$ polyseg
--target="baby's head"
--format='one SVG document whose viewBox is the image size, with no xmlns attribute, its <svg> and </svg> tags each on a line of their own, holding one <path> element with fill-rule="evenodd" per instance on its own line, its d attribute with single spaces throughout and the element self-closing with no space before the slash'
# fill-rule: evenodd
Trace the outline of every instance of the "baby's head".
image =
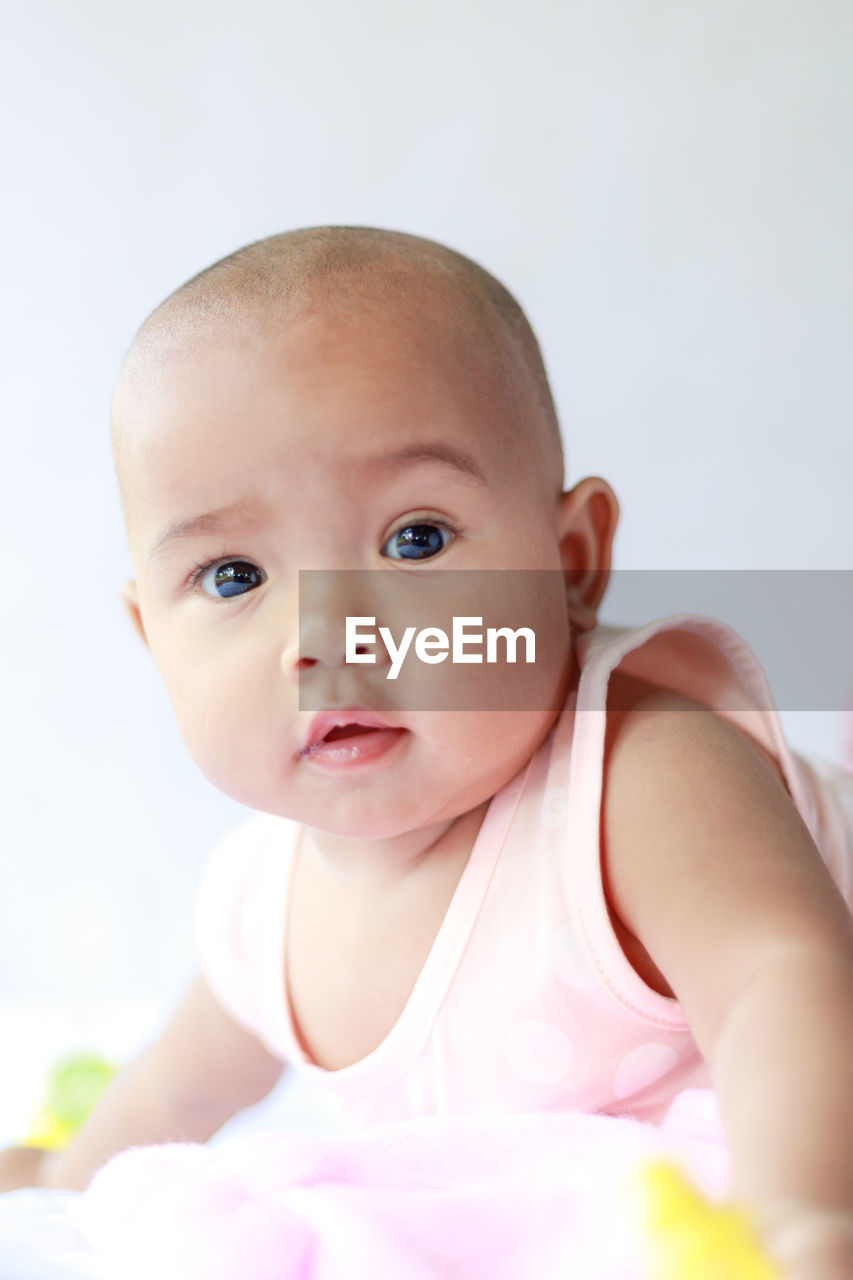
<svg viewBox="0 0 853 1280">
<path fill-rule="evenodd" d="M 158 664 L 189 752 L 211 782 L 239 802 L 341 835 L 381 838 L 446 820 L 481 805 L 521 768 L 549 731 L 575 674 L 570 631 L 593 626 L 607 576 L 619 505 L 605 481 L 591 476 L 563 494 L 563 458 L 556 415 L 538 345 L 519 305 L 495 279 L 467 258 L 426 239 L 367 228 L 329 227 L 291 232 L 250 245 L 202 272 L 169 296 L 142 325 L 121 368 L 112 408 L 113 447 L 136 579 L 121 588 L 127 611 Z M 377 615 L 354 586 L 372 575 L 318 575 L 310 599 L 298 601 L 299 570 L 392 570 L 412 578 L 428 569 L 559 571 L 516 576 L 537 635 L 537 652 L 556 655 L 548 667 L 549 695 L 535 710 L 393 710 L 384 717 L 398 732 L 385 734 L 386 749 L 345 770 L 304 749 L 313 714 L 299 710 L 299 683 L 311 682 L 314 707 L 389 708 L 384 669 L 344 661 L 342 617 Z M 543 578 L 558 582 L 558 598 L 542 599 Z"/>
</svg>

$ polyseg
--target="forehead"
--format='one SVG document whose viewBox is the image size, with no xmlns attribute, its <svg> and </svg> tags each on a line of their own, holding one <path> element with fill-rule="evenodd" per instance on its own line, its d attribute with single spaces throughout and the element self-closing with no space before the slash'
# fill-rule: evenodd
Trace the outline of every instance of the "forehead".
<svg viewBox="0 0 853 1280">
<path fill-rule="evenodd" d="M 514 431 L 513 412 L 516 400 L 499 343 L 463 309 L 442 298 L 416 296 L 368 305 L 309 308 L 282 324 L 272 321 L 253 326 L 221 326 L 186 337 L 137 372 L 119 407 L 127 429 L 122 481 L 126 495 L 154 520 L 178 506 L 224 503 L 284 466 L 292 483 L 300 484 L 300 467 L 345 468 L 348 462 L 395 444 L 400 450 L 413 443 L 452 443 L 477 456 L 485 470 L 500 466 Z"/>
</svg>

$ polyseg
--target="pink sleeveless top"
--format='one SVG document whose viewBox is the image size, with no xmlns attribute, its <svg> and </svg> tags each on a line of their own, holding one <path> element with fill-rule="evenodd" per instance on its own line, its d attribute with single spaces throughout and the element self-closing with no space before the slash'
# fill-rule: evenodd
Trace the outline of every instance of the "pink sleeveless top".
<svg viewBox="0 0 853 1280">
<path fill-rule="evenodd" d="M 373 1052 L 352 1065 L 331 1072 L 313 1062 L 296 1035 L 287 991 L 285 936 L 292 857 L 299 825 L 274 815 L 256 813 L 225 834 L 213 851 L 204 874 L 196 914 L 196 938 L 202 973 L 224 1008 L 294 1070 L 318 1082 L 341 1117 L 355 1124 L 372 1124 L 426 1114 L 540 1110 L 576 1110 L 631 1115 L 656 1123 L 680 1089 L 712 1083 L 679 1004 L 648 987 L 629 963 L 610 924 L 599 859 L 606 690 L 613 669 L 680 691 L 744 727 L 776 756 L 795 805 L 849 905 L 853 906 L 853 776 L 826 761 L 794 755 L 786 744 L 762 669 L 747 646 L 730 627 L 703 616 L 682 613 L 635 628 L 601 626 L 576 638 L 580 680 L 547 738 L 522 771 L 494 796 L 427 960 L 398 1021 Z"/>
</svg>

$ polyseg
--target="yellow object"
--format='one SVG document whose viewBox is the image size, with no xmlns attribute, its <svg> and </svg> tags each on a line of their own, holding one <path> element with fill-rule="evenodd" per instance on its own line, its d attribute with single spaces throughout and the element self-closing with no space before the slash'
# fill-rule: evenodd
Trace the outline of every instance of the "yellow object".
<svg viewBox="0 0 853 1280">
<path fill-rule="evenodd" d="M 115 1073 L 115 1067 L 98 1056 L 89 1054 L 75 1054 L 53 1064 L 48 1077 L 44 1103 L 32 1118 L 30 1130 L 20 1145 L 53 1150 L 66 1147 L 93 1109 Z"/>
<path fill-rule="evenodd" d="M 640 1170 L 639 1181 L 644 1204 L 649 1248 L 649 1280 L 781 1280 L 778 1271 L 762 1253 L 754 1226 L 747 1211 L 733 1204 L 714 1206 L 695 1189 L 677 1166 L 661 1160 L 648 1163 Z"/>
<path fill-rule="evenodd" d="M 29 1147 L 36 1147 L 41 1149 L 54 1150 L 63 1148 L 69 1144 L 75 1131 L 67 1124 L 63 1122 L 44 1108 L 40 1108 L 33 1117 L 30 1128 L 21 1145 Z"/>
</svg>

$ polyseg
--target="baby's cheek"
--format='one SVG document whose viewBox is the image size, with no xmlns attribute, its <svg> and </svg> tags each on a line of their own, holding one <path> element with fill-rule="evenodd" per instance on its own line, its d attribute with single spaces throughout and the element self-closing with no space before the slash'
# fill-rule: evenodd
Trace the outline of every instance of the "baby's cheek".
<svg viewBox="0 0 853 1280">
<path fill-rule="evenodd" d="M 241 715 L 237 690 L 224 682 L 204 680 L 200 672 L 192 678 L 184 677 L 172 687 L 167 687 L 177 726 L 186 747 L 196 764 L 211 781 L 228 765 L 245 756 L 247 720 L 245 714 Z"/>
<path fill-rule="evenodd" d="M 467 783 L 479 792 L 493 794 L 509 781 L 527 762 L 547 735 L 554 718 L 552 713 L 534 710 L 461 713 L 447 717 L 447 727 L 442 750 L 442 766 L 444 771 L 459 784 Z"/>
</svg>

